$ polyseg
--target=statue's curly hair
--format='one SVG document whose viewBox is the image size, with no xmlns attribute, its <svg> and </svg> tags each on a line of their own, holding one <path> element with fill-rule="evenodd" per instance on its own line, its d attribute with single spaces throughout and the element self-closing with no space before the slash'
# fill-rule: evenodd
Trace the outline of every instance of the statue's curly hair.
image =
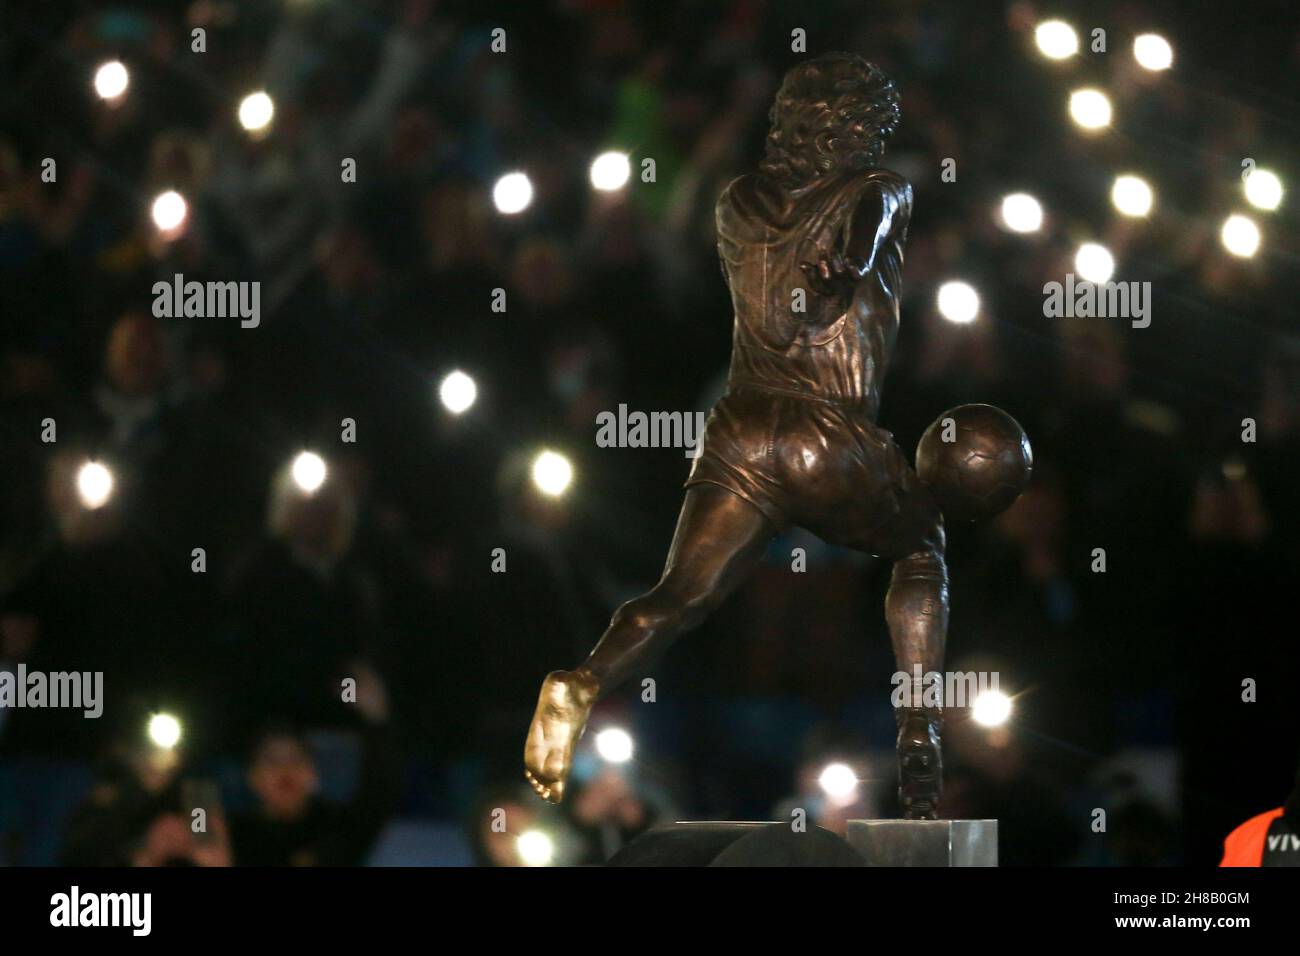
<svg viewBox="0 0 1300 956">
<path fill-rule="evenodd" d="M 835 170 L 875 167 L 883 156 L 885 142 L 894 132 L 900 120 L 900 98 L 892 80 L 873 64 L 853 53 L 829 53 L 799 64 L 786 73 L 770 112 L 771 128 L 760 170 L 787 185 L 799 185 Z"/>
</svg>

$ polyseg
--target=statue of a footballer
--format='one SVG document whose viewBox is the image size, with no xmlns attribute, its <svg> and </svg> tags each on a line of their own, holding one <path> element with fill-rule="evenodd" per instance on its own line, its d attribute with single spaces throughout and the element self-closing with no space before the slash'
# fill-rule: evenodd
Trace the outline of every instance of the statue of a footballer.
<svg viewBox="0 0 1300 956">
<path fill-rule="evenodd" d="M 1001 510 L 1023 489 L 1030 467 L 1028 442 L 1012 418 L 988 406 L 961 406 L 928 430 L 918 453 L 921 480 L 887 432 L 876 425 L 882 384 L 897 334 L 903 250 L 912 209 L 912 189 L 905 180 L 878 165 L 900 118 L 899 96 L 891 79 L 859 56 L 836 52 L 804 62 L 787 73 L 772 108 L 766 152 L 757 172 L 732 181 L 716 204 L 718 247 L 736 313 L 728 390 L 711 412 L 661 579 L 651 591 L 621 606 L 585 664 L 546 677 L 525 747 L 526 776 L 541 797 L 562 800 L 575 749 L 595 701 L 641 670 L 677 637 L 695 627 L 741 583 L 775 535 L 796 524 L 830 541 L 894 561 L 885 610 L 898 672 L 927 674 L 942 671 L 948 613 L 943 511 L 954 501 L 966 518 Z M 934 818 L 941 791 L 940 707 L 910 706 L 897 709 L 901 805 L 907 818 Z M 910 700 L 923 703 L 919 685 Z"/>
</svg>

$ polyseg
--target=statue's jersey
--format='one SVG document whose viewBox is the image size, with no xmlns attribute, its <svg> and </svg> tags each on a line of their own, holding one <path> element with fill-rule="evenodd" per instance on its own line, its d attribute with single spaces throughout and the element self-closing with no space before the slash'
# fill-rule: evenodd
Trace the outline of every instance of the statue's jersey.
<svg viewBox="0 0 1300 956">
<path fill-rule="evenodd" d="M 878 408 L 880 382 L 896 336 L 903 250 L 911 209 L 911 188 L 900 176 L 881 168 L 840 174 L 791 193 L 776 187 L 763 177 L 747 176 L 734 181 L 719 198 L 716 213 L 719 252 L 730 287 L 735 313 L 731 381 L 794 391 L 866 407 L 873 419 Z M 883 201 L 882 219 L 868 228 L 887 229 L 870 272 L 864 276 L 851 300 L 837 300 L 814 293 L 800 265 L 817 263 L 835 251 L 843 254 L 848 243 L 851 215 L 870 190 L 878 193 Z"/>
<path fill-rule="evenodd" d="M 940 525 L 939 511 L 888 433 L 875 424 L 881 380 L 897 333 L 902 253 L 911 206 L 911 190 L 902 178 L 881 169 L 829 177 L 794 193 L 786 193 L 760 177 L 742 177 L 726 189 L 717 206 L 718 243 L 735 310 L 732 364 L 727 393 L 715 404 L 687 485 L 712 484 L 727 489 L 762 511 L 778 529 L 800 524 L 829 541 L 896 558 L 919 551 Z M 882 200 L 880 219 L 867 225 L 879 239 L 874 262 L 851 296 L 837 300 L 814 292 L 800 264 L 813 264 L 847 248 L 854 210 L 872 193 Z"/>
</svg>

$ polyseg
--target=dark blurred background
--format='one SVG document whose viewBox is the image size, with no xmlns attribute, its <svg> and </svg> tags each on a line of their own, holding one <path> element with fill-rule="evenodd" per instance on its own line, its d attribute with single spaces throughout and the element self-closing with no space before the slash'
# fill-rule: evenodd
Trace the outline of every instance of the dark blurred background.
<svg viewBox="0 0 1300 956">
<path fill-rule="evenodd" d="M 680 449 L 597 447 L 596 414 L 619 408 L 705 412 L 721 389 L 729 352 L 731 308 L 714 249 L 713 202 L 728 181 L 756 164 L 796 27 L 806 31 L 808 55 L 845 48 L 880 63 L 902 90 L 903 123 L 884 160 L 915 185 L 898 348 L 880 419 L 907 451 L 941 410 L 966 401 L 1001 405 L 1029 431 L 1037 466 L 1026 495 L 994 523 L 950 529 L 950 668 L 996 671 L 1016 710 L 997 728 L 949 714 L 945 816 L 999 818 L 1004 864 L 1213 865 L 1228 830 L 1286 797 L 1299 747 L 1291 589 L 1300 569 L 1300 352 L 1295 201 L 1259 211 L 1243 197 L 1243 159 L 1295 182 L 1300 25 L 1294 3 L 762 2 L 199 0 L 193 3 L 4 3 L 0 40 L 0 664 L 105 673 L 106 713 L 0 710 L 0 861 L 155 864 L 597 862 L 658 819 L 784 819 L 795 806 L 832 829 L 849 817 L 894 815 L 889 649 L 881 605 L 889 566 L 795 532 L 777 541 L 756 577 L 658 667 L 653 704 L 631 686 L 598 709 L 588 741 L 620 727 L 584 753 L 573 798 L 557 811 L 520 792 L 523 736 L 544 673 L 580 662 L 618 605 L 655 582 L 691 464 Z M 1088 240 L 1112 252 L 1116 279 L 1152 283 L 1151 321 L 1044 318 L 1042 284 L 1063 278 Z M 260 281 L 261 320 L 154 317 L 153 283 Z M 1111 128 L 1089 136 L 1070 121 L 1067 99 L 1081 85 L 1105 90 L 1115 108 Z M 1121 217 L 1108 198 L 1115 174 L 1139 172 L 1156 192 L 1149 217 Z M 1081 52 L 1058 63 L 1037 51 L 1035 25 L 1053 16 L 1076 27 Z M 1046 218 L 1035 234 L 1003 229 L 998 203 L 1017 190 L 1037 196 Z M 974 323 L 945 321 L 935 291 L 951 278 L 971 283 L 982 303 Z M 566 456 L 574 479 L 561 495 L 542 494 L 530 471 L 541 448 Z M 588 166 L 607 149 L 627 153 L 633 176 L 621 189 L 593 190 Z M 1150 30 L 1169 39 L 1174 68 L 1154 73 L 1134 62 L 1132 37 Z M 1231 255 L 1219 227 L 1234 212 L 1259 224 L 1258 254 Z M 517 170 L 532 182 L 531 205 L 510 215 L 493 203 L 499 177 Z M 241 127 L 240 101 L 260 89 L 275 103 L 269 126 Z M 306 449 L 327 465 L 325 484 L 308 495 L 292 463 Z M 126 65 L 128 89 L 105 99 L 92 82 L 105 61 Z M 167 189 L 185 198 L 185 219 L 160 228 L 152 204 Z M 87 504 L 86 461 L 112 472 L 112 494 Z M 843 763 L 859 782 L 846 790 L 823 768 Z M 192 808 L 211 810 L 209 832 L 194 833 Z M 807 548 L 807 573 L 790 573 L 793 547 Z"/>
</svg>

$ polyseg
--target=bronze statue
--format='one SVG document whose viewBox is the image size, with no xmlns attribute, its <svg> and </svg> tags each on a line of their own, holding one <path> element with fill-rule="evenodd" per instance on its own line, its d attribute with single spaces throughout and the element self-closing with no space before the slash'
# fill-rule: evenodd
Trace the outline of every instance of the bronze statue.
<svg viewBox="0 0 1300 956">
<path fill-rule="evenodd" d="M 677 637 L 696 626 L 736 588 L 776 534 L 796 524 L 831 542 L 894 560 L 885 613 L 899 672 L 941 672 L 948 615 L 944 525 L 939 506 L 887 432 L 876 425 L 881 385 L 897 334 L 903 249 L 912 208 L 912 189 L 904 179 L 878 165 L 901 116 L 895 85 L 878 68 L 856 55 L 835 52 L 790 69 L 772 107 L 766 154 L 757 172 L 732 181 L 716 204 L 718 246 L 736 314 L 728 391 L 713 409 L 691 476 L 662 579 L 652 590 L 620 607 L 587 661 L 574 671 L 555 671 L 545 679 L 525 747 L 526 776 L 540 796 L 557 803 L 562 798 L 575 747 L 594 703 L 640 669 Z M 899 798 L 906 818 L 934 818 L 941 790 L 940 709 L 917 706 L 898 709 Z"/>
</svg>

